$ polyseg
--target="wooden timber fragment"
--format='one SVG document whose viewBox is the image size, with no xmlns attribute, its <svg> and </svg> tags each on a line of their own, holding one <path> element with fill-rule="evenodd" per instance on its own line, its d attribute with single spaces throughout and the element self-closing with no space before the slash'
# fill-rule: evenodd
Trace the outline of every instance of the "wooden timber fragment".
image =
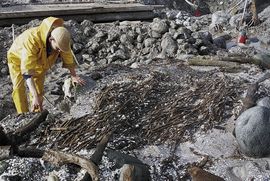
<svg viewBox="0 0 270 181">
<path fill-rule="evenodd" d="M 212 57 L 213 58 L 205 59 L 204 59 L 200 57 L 195 57 L 193 58 L 189 60 L 188 59 L 188 63 L 189 65 L 204 66 L 210 66 L 227 67 L 239 67 L 240 69 L 240 64 L 238 63 L 233 62 L 221 61 L 216 58 L 216 59 Z"/>
<path fill-rule="evenodd" d="M 36 129 L 40 124 L 46 120 L 48 114 L 49 114 L 48 110 L 44 109 L 41 113 L 36 115 L 29 123 L 15 131 L 13 134 L 18 136 L 20 137 L 25 135 L 28 134 Z"/>
<path fill-rule="evenodd" d="M 104 152 L 104 151 L 113 132 L 109 132 L 108 134 L 104 136 L 100 142 L 98 143 L 95 151 L 91 157 L 90 160 L 97 166 L 99 165 L 102 159 Z M 87 172 L 81 180 L 82 181 L 87 181 L 91 180 L 91 177 Z"/>
<path fill-rule="evenodd" d="M 223 57 L 219 58 L 220 61 L 235 62 L 242 63 L 240 64 L 244 63 L 248 63 L 258 65 L 260 65 L 260 61 L 258 59 L 247 57 L 242 57 L 238 56 L 240 57 L 236 56 L 238 57 Z"/>
<path fill-rule="evenodd" d="M 237 56 L 227 57 L 209 56 L 198 56 L 188 60 L 188 64 L 191 65 L 206 66 L 210 66 L 229 67 L 235 67 L 240 68 L 240 64 L 247 64 L 245 63 L 253 64 L 261 66 L 265 68 L 270 68 L 270 64 L 269 66 L 264 59 L 268 58 L 266 57 L 268 56 L 263 56 L 245 57 Z"/>
<path fill-rule="evenodd" d="M 77 155 L 74 155 L 56 151 L 50 150 L 46 150 L 42 158 L 45 161 L 47 161 L 53 164 L 61 166 L 61 165 L 69 163 L 72 163 L 82 167 L 83 168 L 89 173 L 93 181 L 99 181 L 98 168 L 91 160 L 88 160 Z"/>
<path fill-rule="evenodd" d="M 188 171 L 191 177 L 192 177 L 192 181 L 224 181 L 224 179 L 209 172 L 202 169 L 198 167 L 194 166 L 194 167 L 189 168 Z"/>
<path fill-rule="evenodd" d="M 104 153 L 104 151 L 106 147 L 110 137 L 112 133 L 110 132 L 109 134 L 105 135 L 102 139 L 97 145 L 96 149 L 94 153 L 91 157 L 92 158 L 90 158 L 92 162 L 93 162 L 97 165 L 99 165 L 102 159 L 102 157 Z"/>
</svg>

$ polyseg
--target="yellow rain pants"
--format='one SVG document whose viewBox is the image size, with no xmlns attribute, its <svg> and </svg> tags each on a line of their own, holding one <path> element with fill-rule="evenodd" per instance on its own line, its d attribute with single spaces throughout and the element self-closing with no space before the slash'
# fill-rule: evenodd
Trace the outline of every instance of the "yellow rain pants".
<svg viewBox="0 0 270 181">
<path fill-rule="evenodd" d="M 62 19 L 53 17 L 49 17 L 44 19 L 40 25 L 41 26 L 31 28 L 25 31 L 20 35 L 16 38 L 12 45 L 7 54 L 9 70 L 11 79 L 13 84 L 13 91 L 12 96 L 18 113 L 29 112 L 29 107 L 27 99 L 25 80 L 24 81 L 23 75 L 32 75 L 33 80 L 38 94 L 39 96 L 43 96 L 44 90 L 44 84 L 45 74 L 48 69 L 52 67 L 59 56 L 62 58 L 64 68 L 74 68 L 75 66 L 71 50 L 67 52 L 52 51 L 48 57 L 47 52 L 47 39 L 50 35 L 50 32 L 56 27 L 63 26 L 64 21 Z M 30 96 L 30 102 L 31 100 L 31 94 Z"/>
<path fill-rule="evenodd" d="M 20 67 L 13 64 L 8 64 L 9 69 L 12 82 L 13 86 L 13 88 L 12 97 L 17 111 L 20 115 L 20 113 L 29 112 L 29 105 L 27 99 L 26 88 L 25 81 L 20 71 Z M 44 73 L 42 74 L 33 76 L 33 81 L 36 88 L 38 94 L 41 98 L 42 101 L 43 99 L 45 74 Z M 32 101 L 32 96 L 29 92 L 29 94 L 30 104 Z"/>
</svg>

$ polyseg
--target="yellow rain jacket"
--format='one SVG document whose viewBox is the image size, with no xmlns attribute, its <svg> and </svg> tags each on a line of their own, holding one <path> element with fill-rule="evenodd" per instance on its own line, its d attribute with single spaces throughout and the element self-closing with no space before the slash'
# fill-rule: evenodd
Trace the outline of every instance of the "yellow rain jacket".
<svg viewBox="0 0 270 181">
<path fill-rule="evenodd" d="M 54 51 L 47 57 L 46 44 L 47 38 L 52 30 L 56 27 L 63 26 L 63 20 L 58 18 L 50 17 L 43 20 L 40 26 L 28 29 L 16 38 L 12 45 L 7 54 L 8 60 L 8 64 L 11 78 L 13 85 L 13 91 L 12 96 L 18 113 L 27 112 L 29 111 L 24 79 L 22 75 L 32 75 L 37 90 L 38 96 L 43 96 L 44 83 L 46 71 L 54 64 L 58 56 L 60 55 L 63 61 L 63 67 L 67 68 L 71 68 L 75 67 L 75 65 L 72 54 L 71 50 L 68 52 L 62 52 Z"/>
</svg>

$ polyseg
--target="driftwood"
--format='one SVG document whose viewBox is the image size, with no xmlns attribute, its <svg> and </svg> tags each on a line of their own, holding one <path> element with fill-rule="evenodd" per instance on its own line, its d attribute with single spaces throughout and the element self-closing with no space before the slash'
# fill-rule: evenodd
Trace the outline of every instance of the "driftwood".
<svg viewBox="0 0 270 181">
<path fill-rule="evenodd" d="M 188 64 L 190 65 L 207 66 L 211 66 L 228 67 L 241 68 L 239 64 L 243 64 L 247 63 L 252 64 L 259 65 L 263 67 L 268 68 L 267 65 L 264 65 L 261 60 L 255 57 L 244 57 L 239 56 L 227 57 L 209 56 L 198 56 L 188 60 Z"/>
<path fill-rule="evenodd" d="M 108 133 L 110 134 L 105 135 L 102 139 L 97 145 L 96 149 L 94 153 L 91 157 L 90 159 L 97 165 L 99 165 L 102 159 L 102 157 L 104 153 L 104 151 L 106 147 L 110 137 L 112 134 L 112 132 Z"/>
<path fill-rule="evenodd" d="M 204 59 L 199 57 L 195 57 L 195 58 L 188 60 L 188 64 L 190 65 L 207 66 L 211 66 L 228 67 L 239 67 L 240 69 L 240 64 L 235 62 L 229 62 L 223 61 L 216 59 L 211 58 L 207 59 Z"/>
<path fill-rule="evenodd" d="M 260 61 L 258 59 L 247 57 L 241 57 L 235 56 L 237 57 L 223 57 L 217 58 L 221 61 L 232 62 L 237 62 L 242 64 L 244 63 L 248 63 L 258 65 L 260 65 Z"/>
<path fill-rule="evenodd" d="M 211 181 L 224 181 L 224 179 L 209 172 L 202 169 L 198 167 L 194 167 L 196 166 L 189 168 L 188 171 L 190 175 L 191 176 L 193 181 L 206 181 L 204 180 Z"/>
<path fill-rule="evenodd" d="M 42 158 L 44 160 L 56 165 L 58 165 L 60 166 L 64 164 L 71 163 L 78 165 L 87 170 L 88 173 L 90 174 L 93 181 L 97 181 L 99 180 L 98 171 L 98 167 L 91 161 L 76 155 L 69 154 L 57 151 L 50 150 L 46 150 Z"/>
<path fill-rule="evenodd" d="M 110 138 L 112 134 L 112 132 L 109 132 L 108 134 L 104 136 L 100 142 L 98 143 L 95 151 L 91 157 L 90 160 L 97 166 L 99 165 L 102 159 L 103 153 L 104 155 L 104 151 Z M 80 180 L 83 181 L 90 181 L 91 179 L 91 175 L 90 177 L 89 173 L 86 173 L 82 179 Z"/>
<path fill-rule="evenodd" d="M 49 114 L 48 110 L 44 110 L 39 114 L 37 115 L 27 124 L 14 132 L 13 134 L 17 135 L 19 137 L 26 135 L 35 130 L 40 124 L 46 120 L 48 114 Z"/>
</svg>

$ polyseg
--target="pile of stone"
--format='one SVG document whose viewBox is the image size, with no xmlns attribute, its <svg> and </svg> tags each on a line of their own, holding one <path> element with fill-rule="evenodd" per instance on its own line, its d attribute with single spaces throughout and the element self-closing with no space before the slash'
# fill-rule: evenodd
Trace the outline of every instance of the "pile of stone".
<svg viewBox="0 0 270 181">
<path fill-rule="evenodd" d="M 90 21 L 86 20 L 80 23 L 72 20 L 65 22 L 65 26 L 70 30 L 73 40 L 72 48 L 80 64 L 87 64 L 92 66 L 99 65 L 103 65 L 111 63 L 117 63 L 126 65 L 130 65 L 135 62 L 151 62 L 151 60 L 158 58 L 163 58 L 182 59 L 182 55 L 204 55 L 215 54 L 218 48 L 213 42 L 212 35 L 207 31 L 198 31 L 206 25 L 205 20 L 210 18 L 206 17 L 199 21 L 191 18 L 185 13 L 178 13 L 178 18 L 173 20 L 169 19 L 162 19 L 156 18 L 151 22 L 116 22 L 105 24 L 95 24 Z M 0 57 L 4 65 L 6 65 L 6 53 L 12 42 L 12 27 L 7 27 L 0 29 L 1 49 L 2 52 Z M 35 20 L 25 25 L 19 27 L 15 26 L 15 37 L 30 27 L 37 26 L 40 24 L 40 20 Z M 6 66 L 2 65 L 1 70 L 1 75 L 7 75 Z M 203 24 L 199 22 L 204 22 Z"/>
</svg>

